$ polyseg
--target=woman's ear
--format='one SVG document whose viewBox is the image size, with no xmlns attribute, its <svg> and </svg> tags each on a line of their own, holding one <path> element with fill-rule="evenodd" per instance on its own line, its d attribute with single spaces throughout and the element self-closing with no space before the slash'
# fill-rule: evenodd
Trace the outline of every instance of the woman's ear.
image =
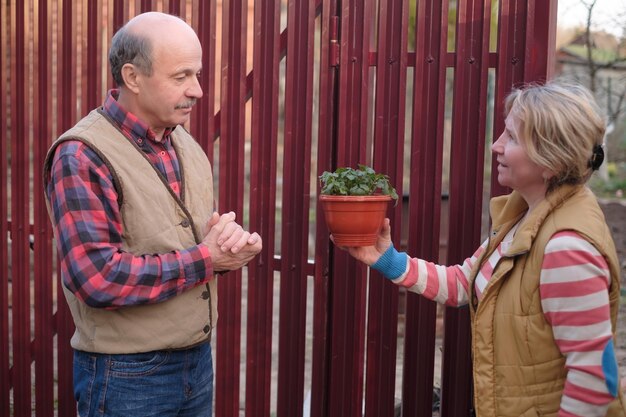
<svg viewBox="0 0 626 417">
<path fill-rule="evenodd" d="M 544 183 L 549 183 L 552 178 L 556 176 L 555 175 L 551 170 L 545 169 L 544 168 L 542 175 L 542 177 L 544 181 Z"/>
<path fill-rule="evenodd" d="M 139 88 L 138 83 L 138 76 L 140 75 L 134 65 L 129 63 L 125 63 L 121 70 L 121 75 L 124 81 L 125 86 L 134 93 L 138 93 Z"/>
</svg>

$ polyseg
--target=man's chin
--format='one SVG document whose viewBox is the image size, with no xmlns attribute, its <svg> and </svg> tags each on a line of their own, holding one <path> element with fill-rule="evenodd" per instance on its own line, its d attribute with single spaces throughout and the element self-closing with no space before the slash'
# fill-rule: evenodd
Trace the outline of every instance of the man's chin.
<svg viewBox="0 0 626 417">
<path fill-rule="evenodd" d="M 174 126 L 179 125 L 184 125 L 189 122 L 190 118 L 189 114 L 182 116 L 177 118 L 174 124 Z"/>
</svg>

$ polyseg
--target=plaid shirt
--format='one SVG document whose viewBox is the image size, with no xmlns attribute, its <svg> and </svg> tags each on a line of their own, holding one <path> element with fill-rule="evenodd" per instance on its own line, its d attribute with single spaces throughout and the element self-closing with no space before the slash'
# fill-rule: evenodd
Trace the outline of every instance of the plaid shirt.
<svg viewBox="0 0 626 417">
<path fill-rule="evenodd" d="M 52 164 L 50 181 L 45 187 L 51 206 L 52 220 L 61 262 L 61 274 L 64 285 L 81 300 L 91 307 L 111 309 L 126 306 L 160 302 L 209 280 L 213 273 L 209 249 L 202 244 L 183 250 L 161 254 L 137 256 L 122 250 L 122 219 L 110 170 L 93 150 L 79 141 L 66 141 L 57 147 Z M 118 124 L 125 136 L 139 146 L 151 162 L 168 181 L 173 191 L 180 194 L 180 168 L 177 156 L 171 142 L 171 129 L 165 131 L 162 141 L 156 142 L 154 134 L 145 123 L 132 114 L 125 111 L 116 101 L 118 90 L 111 90 L 108 94 L 103 107 L 107 115 Z"/>
</svg>

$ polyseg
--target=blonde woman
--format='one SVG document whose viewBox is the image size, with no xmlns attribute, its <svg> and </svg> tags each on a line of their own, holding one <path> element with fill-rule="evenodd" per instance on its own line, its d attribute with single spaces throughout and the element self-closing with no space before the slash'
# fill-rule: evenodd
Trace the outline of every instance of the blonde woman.
<svg viewBox="0 0 626 417">
<path fill-rule="evenodd" d="M 396 251 L 390 239 L 390 225 L 386 220 L 375 246 L 345 249 L 355 258 L 371 266 L 398 285 L 448 306 L 469 305 L 471 314 L 475 408 L 478 417 L 501 416 L 626 416 L 619 389 L 619 376 L 614 349 L 614 337 L 620 290 L 619 265 L 613 241 L 603 215 L 592 192 L 584 185 L 603 160 L 604 121 L 591 94 L 581 86 L 551 82 L 544 85 L 531 85 L 515 90 L 507 97 L 505 129 L 492 146 L 499 184 L 512 188 L 512 194 L 494 198 L 490 204 L 492 228 L 488 239 L 462 265 L 440 266 Z"/>
</svg>

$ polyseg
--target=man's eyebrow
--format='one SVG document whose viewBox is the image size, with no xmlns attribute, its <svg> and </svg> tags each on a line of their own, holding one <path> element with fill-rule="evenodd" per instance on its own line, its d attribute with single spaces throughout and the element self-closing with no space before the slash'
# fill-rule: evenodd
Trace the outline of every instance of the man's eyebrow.
<svg viewBox="0 0 626 417">
<path fill-rule="evenodd" d="M 193 70 L 195 69 L 189 68 L 181 68 L 173 73 L 174 75 L 179 74 L 184 74 L 188 75 L 190 74 L 194 74 L 198 73 L 202 71 L 202 68 L 201 68 L 196 71 Z"/>
</svg>

